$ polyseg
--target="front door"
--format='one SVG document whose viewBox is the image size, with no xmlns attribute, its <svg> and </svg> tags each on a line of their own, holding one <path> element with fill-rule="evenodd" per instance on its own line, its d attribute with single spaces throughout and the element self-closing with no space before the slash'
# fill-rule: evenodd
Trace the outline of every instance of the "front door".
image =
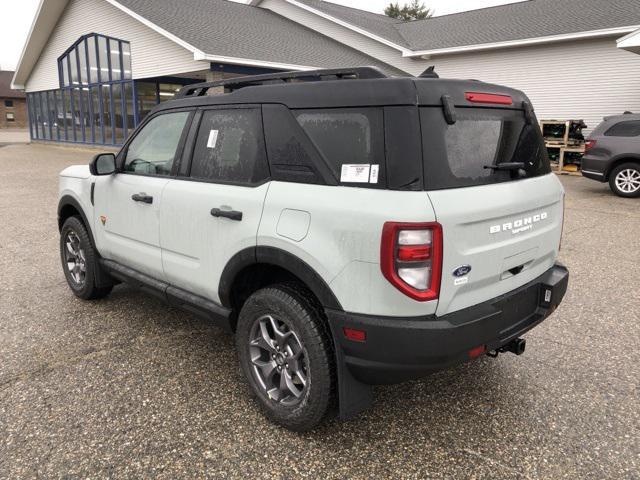
<svg viewBox="0 0 640 480">
<path fill-rule="evenodd" d="M 95 188 L 95 228 L 99 249 L 103 257 L 114 260 L 157 279 L 163 279 L 159 231 L 159 218 L 163 192 L 174 169 L 174 163 L 179 153 L 182 137 L 190 115 L 186 110 L 172 113 L 164 113 L 153 117 L 138 131 L 123 153 L 124 157 L 120 171 L 114 175 L 97 178 Z"/>
<path fill-rule="evenodd" d="M 268 188 L 268 169 L 262 130 L 261 112 L 259 107 L 246 107 L 203 110 L 190 165 L 181 170 L 183 176 L 170 180 L 163 192 L 160 216 L 160 238 L 165 275 L 169 283 L 218 303 L 218 285 L 223 269 L 234 254 L 246 248 L 255 246 L 263 205 Z"/>
</svg>

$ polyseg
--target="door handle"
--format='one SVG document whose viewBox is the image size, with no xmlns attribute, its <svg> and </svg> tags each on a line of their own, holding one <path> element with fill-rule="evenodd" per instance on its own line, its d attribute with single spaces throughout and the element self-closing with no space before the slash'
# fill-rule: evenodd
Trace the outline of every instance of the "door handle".
<svg viewBox="0 0 640 480">
<path fill-rule="evenodd" d="M 153 203 L 153 197 L 148 195 L 144 193 L 140 193 L 138 194 L 133 194 L 131 197 L 133 201 L 151 204 Z"/>
<path fill-rule="evenodd" d="M 241 211 L 229 210 L 222 210 L 219 208 L 212 208 L 210 212 L 212 216 L 217 217 L 223 217 L 227 218 L 231 220 L 240 221 L 242 220 L 243 214 Z"/>
</svg>

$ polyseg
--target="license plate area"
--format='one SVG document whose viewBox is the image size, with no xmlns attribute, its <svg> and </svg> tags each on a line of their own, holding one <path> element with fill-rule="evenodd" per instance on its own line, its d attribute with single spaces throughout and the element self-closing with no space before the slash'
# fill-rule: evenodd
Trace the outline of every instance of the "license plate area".
<svg viewBox="0 0 640 480">
<path fill-rule="evenodd" d="M 534 313 L 538 305 L 538 289 L 534 287 L 535 288 L 528 288 L 505 299 L 500 307 L 505 318 L 512 318 L 525 319 Z"/>
</svg>

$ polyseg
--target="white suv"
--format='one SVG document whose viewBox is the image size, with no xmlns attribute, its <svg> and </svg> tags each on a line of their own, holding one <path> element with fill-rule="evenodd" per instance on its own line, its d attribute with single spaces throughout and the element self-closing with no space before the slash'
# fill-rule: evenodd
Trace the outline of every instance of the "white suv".
<svg viewBox="0 0 640 480">
<path fill-rule="evenodd" d="M 529 100 L 520 91 L 474 81 L 443 80 L 430 71 L 417 78 L 388 78 L 375 68 L 361 68 L 277 74 L 187 86 L 175 98 L 156 107 L 117 154 L 98 154 L 90 166 L 70 166 L 60 174 L 59 221 L 63 269 L 70 287 L 79 298 L 92 299 L 106 296 L 117 282 L 125 281 L 234 332 L 240 362 L 256 398 L 271 419 L 291 429 L 306 430 L 318 424 L 336 399 L 341 419 L 351 417 L 371 403 L 373 384 L 399 382 L 484 355 L 508 351 L 520 354 L 525 349 L 521 335 L 545 319 L 560 302 L 567 288 L 568 270 L 556 263 L 563 220 L 563 188 L 551 171 L 541 135 Z M 211 87 L 224 88 L 223 94 L 207 95 Z"/>
</svg>

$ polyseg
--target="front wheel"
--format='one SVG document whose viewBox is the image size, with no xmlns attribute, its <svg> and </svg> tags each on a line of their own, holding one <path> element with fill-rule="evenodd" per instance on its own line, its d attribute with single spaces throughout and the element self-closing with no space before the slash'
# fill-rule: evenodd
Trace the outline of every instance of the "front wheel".
<svg viewBox="0 0 640 480">
<path fill-rule="evenodd" d="M 74 216 L 69 218 L 65 221 L 61 230 L 60 245 L 60 251 L 63 270 L 68 284 L 71 289 L 76 296 L 83 299 L 95 299 L 104 297 L 110 293 L 113 286 L 97 287 L 95 279 L 99 267 L 97 254 L 90 240 L 89 235 L 84 225 L 79 218 Z"/>
<path fill-rule="evenodd" d="M 640 165 L 635 163 L 625 163 L 618 166 L 611 172 L 609 181 L 612 191 L 619 196 L 624 197 L 631 198 L 640 196 Z"/>
<path fill-rule="evenodd" d="M 252 390 L 264 412 L 272 421 L 294 431 L 306 431 L 318 425 L 327 412 L 331 401 L 334 384 L 333 351 L 322 310 L 310 293 L 294 285 L 285 284 L 262 289 L 251 295 L 244 305 L 239 316 L 236 334 L 236 343 L 241 366 Z"/>
</svg>

